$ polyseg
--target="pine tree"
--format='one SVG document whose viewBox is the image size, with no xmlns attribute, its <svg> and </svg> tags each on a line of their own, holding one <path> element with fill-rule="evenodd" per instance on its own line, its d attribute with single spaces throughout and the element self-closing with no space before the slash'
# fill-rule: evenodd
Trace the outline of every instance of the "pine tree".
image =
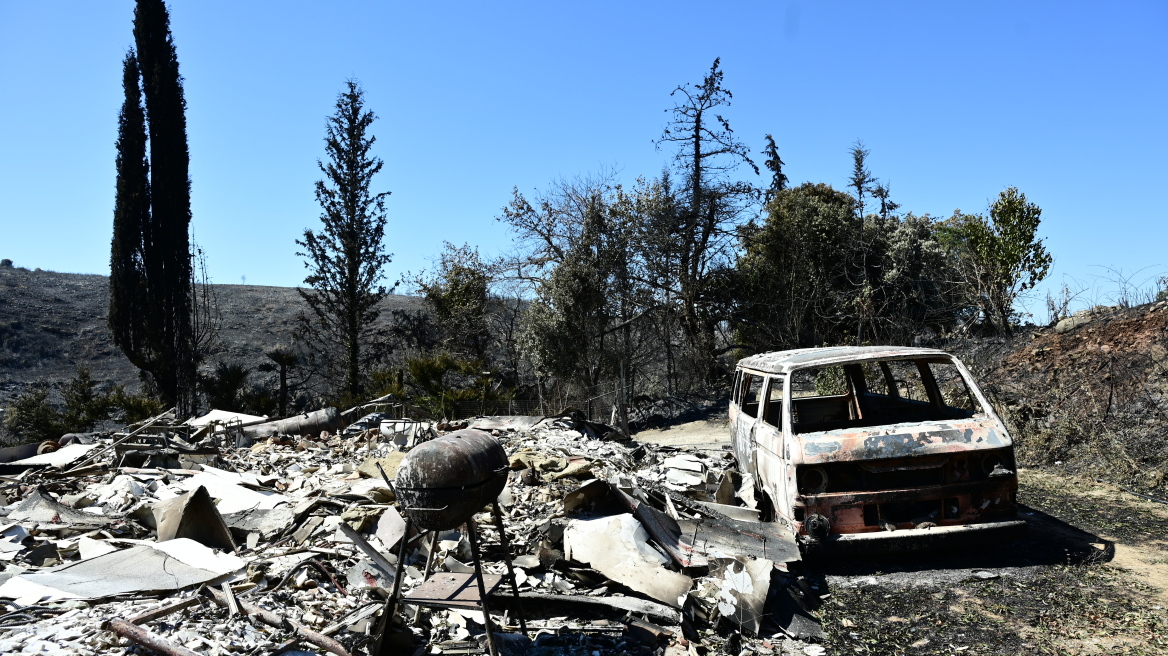
<svg viewBox="0 0 1168 656">
<path fill-rule="evenodd" d="M 782 170 L 784 164 L 779 155 L 776 143 L 772 135 L 768 134 L 765 137 L 767 144 L 764 149 L 764 153 L 767 158 L 764 162 L 765 167 L 772 173 L 772 181 L 764 196 L 764 206 L 770 202 L 779 192 L 786 188 L 789 180 Z"/>
<path fill-rule="evenodd" d="M 676 293 L 692 370 L 697 380 L 709 380 L 715 375 L 716 341 L 715 330 L 722 317 L 713 308 L 722 296 L 715 288 L 721 274 L 729 269 L 733 241 L 733 228 L 745 207 L 757 199 L 756 191 L 750 184 L 729 179 L 729 173 L 745 162 L 757 176 L 759 169 L 749 157 L 749 149 L 734 135 L 727 119 L 717 112 L 731 103 L 732 94 L 724 87 L 720 59 L 716 59 L 701 84 L 679 86 L 670 94 L 678 100 L 672 110 L 673 118 L 656 144 L 672 143 L 676 148 L 675 159 L 680 186 L 677 213 L 668 219 L 677 242 Z"/>
<path fill-rule="evenodd" d="M 378 305 L 387 293 L 386 287 L 378 284 L 384 277 L 383 268 L 392 261 L 383 244 L 386 222 L 385 199 L 391 192 L 371 193 L 372 178 L 383 166 L 382 159 L 369 155 L 376 138 L 367 132 L 376 115 L 364 107 L 364 92 L 356 80 L 348 80 L 344 91 L 338 94 L 335 113 L 327 119 L 325 143 L 328 162 L 317 162 L 326 179 L 316 182 L 316 198 L 323 210 L 321 231 L 305 229 L 303 239 L 296 240 L 310 274 L 304 280 L 311 290 L 298 289 L 310 310 L 300 318 L 301 334 L 310 345 L 310 365 L 342 387 L 349 395 L 360 395 L 363 385 L 363 372 L 367 367 L 370 351 L 363 347 L 380 312 Z"/>
<path fill-rule="evenodd" d="M 193 410 L 196 356 L 192 326 L 192 267 L 189 234 L 190 208 L 189 155 L 187 144 L 183 87 L 165 4 L 160 0 L 138 0 L 133 27 L 136 49 L 126 57 L 123 82 L 125 99 L 119 122 L 117 191 L 111 260 L 110 326 L 115 342 L 133 363 L 147 374 L 164 400 L 184 413 Z"/>
</svg>

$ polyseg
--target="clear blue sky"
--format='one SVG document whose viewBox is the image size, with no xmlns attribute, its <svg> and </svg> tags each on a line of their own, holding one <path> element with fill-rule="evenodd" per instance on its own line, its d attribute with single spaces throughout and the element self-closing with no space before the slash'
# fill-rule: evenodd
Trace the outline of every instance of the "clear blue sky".
<svg viewBox="0 0 1168 656">
<path fill-rule="evenodd" d="M 947 216 L 956 208 L 980 212 L 1005 186 L 1016 185 L 1044 210 L 1041 232 L 1055 258 L 1054 283 L 1069 275 L 1088 283 L 1105 266 L 1164 273 L 1168 166 L 1168 2 L 743 2 L 431 3 L 171 0 L 172 29 L 186 82 L 195 238 L 207 251 L 214 282 L 294 286 L 305 274 L 293 240 L 320 215 L 312 192 L 326 118 L 345 77 L 358 77 L 376 114 L 377 153 L 387 163 L 376 186 L 390 190 L 388 248 L 396 255 L 389 276 L 426 267 L 445 241 L 477 243 L 488 256 L 508 247 L 508 234 L 495 219 L 514 185 L 527 192 L 559 178 L 615 167 L 625 179 L 658 173 L 670 154 L 655 150 L 674 86 L 699 79 L 719 55 L 735 102 L 726 114 L 738 135 L 759 150 L 765 133 L 774 133 L 792 182 L 823 181 L 842 188 L 849 170 L 848 146 L 861 137 L 872 151 L 870 165 L 907 211 Z M 107 274 L 121 60 L 132 39 L 130 0 L 0 1 L 0 254 L 24 267 Z"/>
</svg>

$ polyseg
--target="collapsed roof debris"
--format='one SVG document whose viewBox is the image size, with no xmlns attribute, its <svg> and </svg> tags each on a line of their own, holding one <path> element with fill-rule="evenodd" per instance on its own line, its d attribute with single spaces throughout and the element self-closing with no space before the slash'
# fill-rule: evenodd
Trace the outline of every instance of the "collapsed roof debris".
<svg viewBox="0 0 1168 656">
<path fill-rule="evenodd" d="M 810 615 L 795 608 L 798 550 L 790 537 L 761 521 L 729 454 L 638 443 L 610 428 L 569 412 L 557 417 L 493 417 L 436 425 L 372 413 L 358 419 L 331 409 L 278 421 L 218 412 L 181 423 L 169 413 L 114 434 L 69 436 L 61 449 L 8 464 L 0 481 L 0 608 L 0 653 L 121 654 L 132 643 L 163 654 L 283 653 L 358 654 L 487 653 L 492 647 L 474 573 L 481 562 L 496 653 L 669 654 L 799 652 L 795 637 L 822 637 Z M 448 500 L 473 520 L 421 507 L 410 513 L 412 451 L 453 431 L 503 447 L 492 473 L 502 493 L 471 486 Z M 455 524 L 412 521 L 426 512 Z M 386 604 L 396 588 L 401 599 Z"/>
</svg>

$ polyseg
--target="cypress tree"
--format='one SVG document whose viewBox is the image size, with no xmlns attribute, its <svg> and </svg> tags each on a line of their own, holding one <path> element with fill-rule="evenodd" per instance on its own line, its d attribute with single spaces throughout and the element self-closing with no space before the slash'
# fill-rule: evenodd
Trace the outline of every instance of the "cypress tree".
<svg viewBox="0 0 1168 656">
<path fill-rule="evenodd" d="M 185 413 L 193 409 L 196 362 L 192 326 L 192 267 L 189 236 L 190 210 L 189 154 L 187 144 L 183 88 L 165 4 L 160 0 L 137 0 L 133 31 L 137 48 L 136 67 L 127 63 L 125 77 L 131 77 L 131 68 L 136 68 L 140 77 L 148 142 L 140 142 L 142 120 L 137 80 L 124 82 L 126 97 L 118 140 L 119 170 L 112 255 L 110 323 L 117 344 L 134 364 L 150 375 L 163 399 Z M 149 165 L 131 149 L 149 145 Z M 148 199 L 148 208 L 143 208 L 142 198 Z"/>
<path fill-rule="evenodd" d="M 113 232 L 111 249 L 110 300 L 108 319 L 114 341 L 136 367 L 148 371 L 155 357 L 147 324 L 145 274 L 143 266 L 144 234 L 150 223 L 149 166 L 146 153 L 147 141 L 144 111 L 142 107 L 138 63 L 132 48 L 124 59 L 123 80 L 125 99 L 119 115 L 116 166 L 117 172 Z"/>
<path fill-rule="evenodd" d="M 392 261 L 383 244 L 386 222 L 385 199 L 391 192 L 371 192 L 372 179 L 383 167 L 382 159 L 369 154 L 376 138 L 367 131 L 377 115 L 364 107 L 364 92 L 356 80 L 348 80 L 344 91 L 338 94 L 335 113 L 327 119 L 325 143 L 328 162 L 317 162 L 326 179 L 315 182 L 315 196 L 322 209 L 320 231 L 305 229 L 303 238 L 296 241 L 309 272 L 304 281 L 312 290 L 297 289 L 310 310 L 300 317 L 301 337 L 312 346 L 308 364 L 349 395 L 356 396 L 362 392 L 362 375 L 370 360 L 369 340 L 372 326 L 380 313 L 379 304 L 388 292 L 379 282 L 384 278 L 384 266 Z"/>
</svg>

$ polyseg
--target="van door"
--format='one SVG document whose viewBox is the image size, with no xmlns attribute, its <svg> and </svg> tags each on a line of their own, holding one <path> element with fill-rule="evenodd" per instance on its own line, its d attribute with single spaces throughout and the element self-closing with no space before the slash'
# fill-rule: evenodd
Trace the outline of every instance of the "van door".
<svg viewBox="0 0 1168 656">
<path fill-rule="evenodd" d="M 734 449 L 738 462 L 739 470 L 744 474 L 755 475 L 755 467 L 754 440 L 753 435 L 761 402 L 765 378 L 760 375 L 744 372 L 741 385 L 741 402 L 735 427 L 734 440 Z"/>
<path fill-rule="evenodd" d="M 775 377 L 768 377 L 754 430 L 755 478 L 762 490 L 766 492 L 777 507 L 783 496 L 780 492 L 784 476 L 784 471 L 781 453 L 782 440 L 783 390 L 784 379 Z"/>
</svg>

